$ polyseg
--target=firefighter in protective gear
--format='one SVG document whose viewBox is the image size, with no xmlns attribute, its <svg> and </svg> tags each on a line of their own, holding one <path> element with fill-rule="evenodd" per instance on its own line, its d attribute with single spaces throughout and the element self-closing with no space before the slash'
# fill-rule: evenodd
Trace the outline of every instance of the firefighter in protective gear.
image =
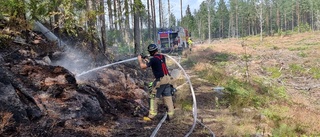
<svg viewBox="0 0 320 137">
<path fill-rule="evenodd" d="M 171 77 L 168 71 L 166 64 L 165 56 L 161 54 L 158 53 L 158 48 L 155 44 L 151 44 L 148 46 L 148 50 L 150 54 L 150 56 L 154 56 L 148 61 L 144 62 L 140 54 L 138 57 L 139 64 L 142 69 L 147 69 L 145 68 L 151 67 L 155 78 L 154 82 L 152 83 L 152 87 L 150 92 L 150 105 L 148 118 L 152 119 L 153 118 L 157 115 L 158 103 L 160 99 L 160 97 L 162 97 L 164 103 L 168 109 L 167 113 L 170 120 L 174 117 L 174 109 L 172 97 L 172 91 L 173 89 L 171 83 L 173 79 Z"/>
<path fill-rule="evenodd" d="M 188 43 L 188 47 L 190 51 L 192 51 L 193 43 L 192 39 L 189 37 L 187 43 Z"/>
</svg>

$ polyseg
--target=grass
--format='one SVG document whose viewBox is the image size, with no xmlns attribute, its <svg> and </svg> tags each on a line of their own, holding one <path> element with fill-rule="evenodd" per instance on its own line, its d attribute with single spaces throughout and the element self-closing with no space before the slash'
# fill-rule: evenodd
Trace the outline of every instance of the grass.
<svg viewBox="0 0 320 137">
<path fill-rule="evenodd" d="M 196 60 L 191 59 L 193 58 L 187 58 L 189 59 L 185 60 L 180 64 L 182 65 L 188 67 L 186 68 L 191 68 L 196 64 Z"/>
<path fill-rule="evenodd" d="M 282 120 L 285 118 L 286 114 L 287 113 L 289 108 L 287 107 L 276 105 L 272 106 L 274 107 L 269 107 L 264 109 L 263 108 L 261 113 L 273 121 L 274 121 L 278 126 L 281 121 Z"/>
<path fill-rule="evenodd" d="M 305 46 L 303 47 L 289 47 L 288 49 L 291 51 L 303 51 L 308 49 L 310 48 Z"/>
<path fill-rule="evenodd" d="M 303 57 L 304 58 L 308 56 L 308 54 L 304 52 L 300 51 L 298 54 L 299 57 Z"/>
<path fill-rule="evenodd" d="M 297 136 L 296 131 L 295 133 L 295 128 L 289 125 L 285 124 L 282 124 L 279 126 L 280 127 L 273 130 L 272 135 L 275 137 L 282 137 L 287 136 L 292 137 Z"/>
<path fill-rule="evenodd" d="M 186 111 L 192 111 L 193 106 L 192 102 L 185 100 L 181 100 L 180 104 L 181 104 L 183 110 Z"/>
<path fill-rule="evenodd" d="M 312 76 L 314 78 L 319 80 L 320 78 L 320 68 L 318 67 L 313 67 L 309 70 L 311 71 L 309 72 Z"/>
<path fill-rule="evenodd" d="M 304 74 L 306 70 L 302 65 L 298 64 L 289 64 L 289 68 L 291 72 L 292 75 L 294 76 Z"/>
<path fill-rule="evenodd" d="M 280 70 L 280 68 L 276 67 L 267 67 L 269 68 L 265 68 L 268 73 L 269 74 L 271 78 L 275 79 L 280 77 L 282 74 Z"/>
<path fill-rule="evenodd" d="M 309 110 L 308 106 L 302 106 L 296 103 L 296 99 L 302 97 L 297 97 L 293 100 L 292 92 L 296 93 L 296 90 L 286 84 L 290 82 L 300 82 L 294 78 L 306 77 L 320 80 L 320 67 L 313 62 L 319 62 L 318 56 L 317 47 L 311 45 L 319 45 L 317 39 L 307 33 L 306 36 L 299 34 L 293 34 L 287 37 L 279 37 L 265 38 L 266 44 L 257 46 L 258 37 L 248 37 L 247 44 L 248 50 L 247 54 L 237 51 L 231 51 L 240 49 L 236 46 L 241 46 L 240 41 L 234 42 L 230 42 L 236 48 L 228 47 L 229 53 L 237 53 L 233 55 L 227 54 L 218 54 L 214 50 L 212 54 L 201 51 L 195 55 L 189 56 L 188 60 L 184 63 L 189 65 L 198 76 L 212 84 L 214 86 L 218 85 L 225 88 L 224 92 L 225 94 L 224 98 L 218 100 L 219 107 L 216 108 L 219 113 L 226 109 L 230 112 L 216 115 L 217 123 L 222 125 L 223 129 L 221 134 L 224 136 L 250 136 L 256 134 L 266 134 L 272 136 L 319 136 L 318 122 L 311 122 L 320 117 Z M 261 61 L 270 61 L 264 59 L 277 60 L 276 64 L 270 63 L 264 63 L 260 64 Z M 241 110 L 248 108 L 255 110 L 248 115 Z M 266 118 L 263 122 L 254 118 L 261 115 Z M 246 71 L 249 71 L 250 77 L 243 77 Z M 311 100 L 306 99 L 306 105 L 312 104 Z M 184 108 L 188 110 L 188 103 L 184 103 Z M 219 51 L 224 51 L 226 47 L 220 47 Z M 194 83 L 201 87 L 201 82 Z M 213 48 L 219 48 L 219 45 L 214 45 Z M 270 53 L 273 49 L 277 54 Z M 262 58 L 262 56 L 267 56 L 270 58 Z M 234 55 L 237 60 L 232 60 Z M 248 63 L 248 68 L 246 68 L 245 63 Z M 286 48 L 289 50 L 281 50 Z M 255 50 L 259 53 L 254 53 Z M 267 50 L 267 52 L 262 51 Z"/>
</svg>

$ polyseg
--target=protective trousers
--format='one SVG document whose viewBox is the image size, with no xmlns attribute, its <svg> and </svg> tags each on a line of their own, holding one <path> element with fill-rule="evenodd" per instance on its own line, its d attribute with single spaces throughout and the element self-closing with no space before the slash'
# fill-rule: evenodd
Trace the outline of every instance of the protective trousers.
<svg viewBox="0 0 320 137">
<path fill-rule="evenodd" d="M 168 83 L 170 83 L 172 78 L 169 76 L 167 75 L 163 77 L 160 80 L 153 82 L 153 86 L 150 97 L 150 101 L 149 118 L 153 118 L 157 115 L 158 109 L 158 104 L 160 97 L 163 97 L 163 101 L 166 106 L 168 110 L 168 114 L 170 120 L 171 119 L 174 117 L 174 108 L 172 94 L 172 86 Z"/>
<path fill-rule="evenodd" d="M 150 98 L 150 106 L 149 113 L 148 117 L 152 119 L 153 118 L 157 115 L 158 109 L 158 103 L 160 99 L 156 97 L 152 98 Z M 164 96 L 163 99 L 163 101 L 166 106 L 168 110 L 167 115 L 168 113 L 168 115 L 171 120 L 174 116 L 174 107 L 173 103 L 172 96 Z"/>
<path fill-rule="evenodd" d="M 148 117 L 152 119 L 153 118 L 157 115 L 157 111 L 158 107 L 159 98 L 157 98 L 154 96 L 150 98 L 150 104 L 149 113 Z"/>
<path fill-rule="evenodd" d="M 168 112 L 167 113 L 169 117 L 169 119 L 172 119 L 174 116 L 174 108 L 172 96 L 165 96 L 164 98 L 163 96 L 164 103 L 167 107 L 168 108 Z"/>
</svg>

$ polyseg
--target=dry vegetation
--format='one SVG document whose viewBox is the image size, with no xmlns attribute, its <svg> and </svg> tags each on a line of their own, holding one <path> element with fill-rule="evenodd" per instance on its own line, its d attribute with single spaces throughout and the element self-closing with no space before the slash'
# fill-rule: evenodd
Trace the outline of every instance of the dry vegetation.
<svg viewBox="0 0 320 137">
<path fill-rule="evenodd" d="M 193 70 L 189 71 L 196 94 L 199 112 L 199 118 L 213 130 L 217 136 L 234 136 L 257 135 L 288 136 L 319 136 L 320 134 L 320 76 L 320 37 L 319 32 L 310 33 L 296 34 L 282 36 L 276 36 L 264 38 L 263 44 L 259 42 L 259 37 L 249 37 L 241 39 L 230 39 L 215 41 L 211 44 L 195 45 L 191 54 L 182 64 Z M 225 96 L 220 98 L 218 94 L 212 90 L 216 86 L 221 86 L 225 87 Z M 191 104 L 183 100 L 181 104 Z M 183 109 L 187 105 L 182 105 Z"/>
</svg>

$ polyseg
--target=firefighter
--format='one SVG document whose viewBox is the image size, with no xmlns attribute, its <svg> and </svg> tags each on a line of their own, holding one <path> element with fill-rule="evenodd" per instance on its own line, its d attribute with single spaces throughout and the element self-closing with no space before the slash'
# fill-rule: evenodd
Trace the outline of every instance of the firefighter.
<svg viewBox="0 0 320 137">
<path fill-rule="evenodd" d="M 189 37 L 187 43 L 188 41 L 189 48 L 191 48 L 193 44 L 193 42 L 191 38 L 192 37 Z"/>
<path fill-rule="evenodd" d="M 151 43 L 148 47 L 148 52 L 151 54 L 149 55 L 154 57 L 150 58 L 150 60 L 144 59 L 143 59 L 141 55 L 138 56 L 139 66 L 140 64 L 141 69 L 145 69 L 151 66 L 155 79 L 152 84 L 152 87 L 150 93 L 150 102 L 149 113 L 148 117 L 143 117 L 145 118 L 143 119 L 148 121 L 153 119 L 157 115 L 158 103 L 161 96 L 163 99 L 163 101 L 167 108 L 168 112 L 167 113 L 168 117 L 168 121 L 174 117 L 174 109 L 172 97 L 174 89 L 172 85 L 170 84 L 173 80 L 168 71 L 166 64 L 166 60 L 164 55 L 158 53 L 158 49 L 156 45 Z"/>
</svg>

